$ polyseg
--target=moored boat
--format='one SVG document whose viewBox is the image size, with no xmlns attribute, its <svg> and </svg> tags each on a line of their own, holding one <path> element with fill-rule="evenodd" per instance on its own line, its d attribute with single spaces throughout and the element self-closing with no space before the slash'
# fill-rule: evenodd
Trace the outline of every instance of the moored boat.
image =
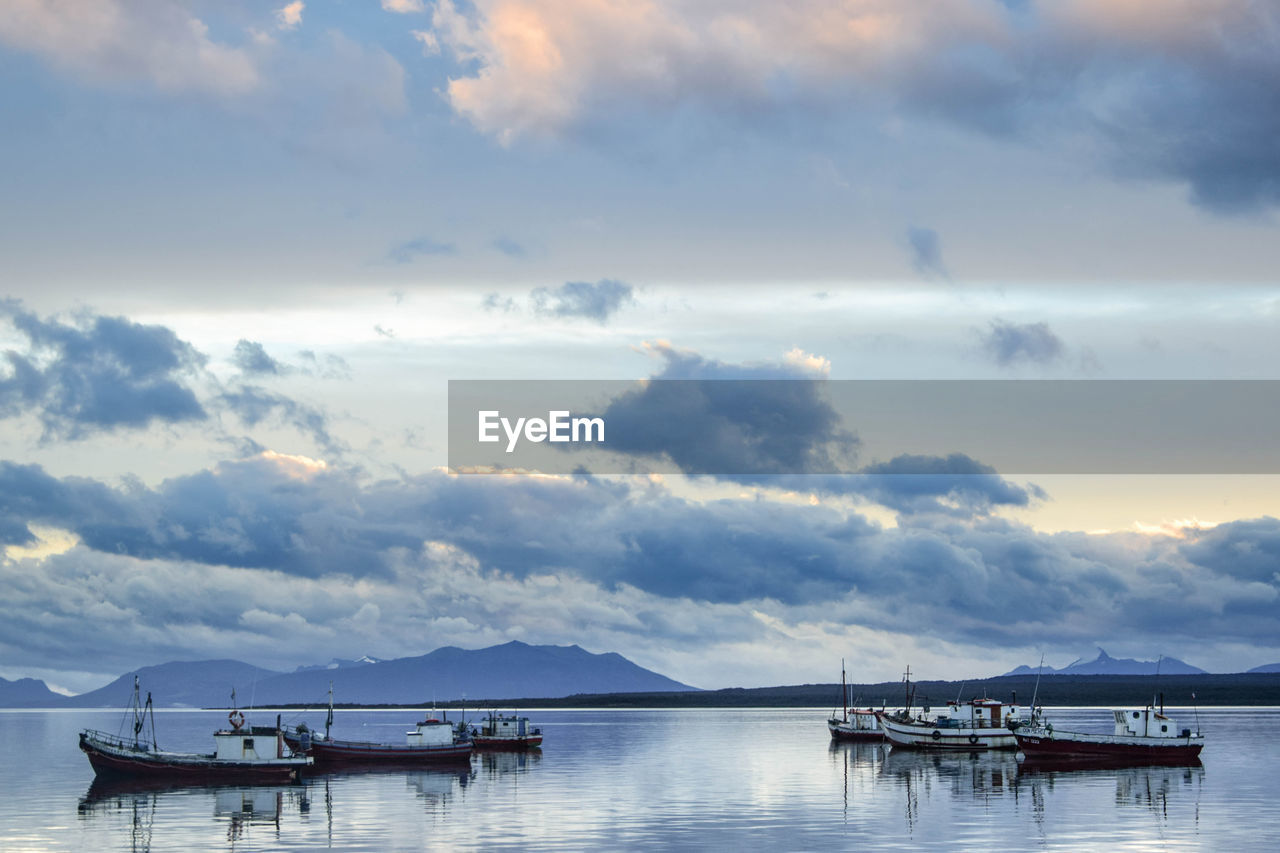
<svg viewBox="0 0 1280 853">
<path fill-rule="evenodd" d="M 1184 762 L 1197 759 L 1204 743 L 1202 732 L 1178 727 L 1175 721 L 1153 705 L 1140 709 L 1113 709 L 1114 729 L 1113 733 L 1092 733 L 1057 729 L 1036 714 L 1029 723 L 1016 727 L 1013 732 L 1019 749 L 1029 759 L 1091 760 L 1132 759 L 1155 762 Z"/>
<path fill-rule="evenodd" d="M 908 684 L 906 706 L 895 713 L 876 712 L 877 719 L 887 740 L 895 747 L 941 750 L 971 751 L 995 749 L 1015 749 L 1017 744 L 1009 725 L 1022 719 L 1018 705 L 986 698 L 949 702 L 938 711 L 932 711 L 927 704 L 917 713 L 911 712 L 912 696 L 908 673 L 904 681 Z"/>
<path fill-rule="evenodd" d="M 529 718 L 514 715 L 502 715 L 491 712 L 482 722 L 480 726 L 471 730 L 471 737 L 477 749 L 504 749 L 513 750 L 539 748 L 543 739 L 541 729 L 531 726 Z"/>
<path fill-rule="evenodd" d="M 444 713 L 439 718 L 429 717 L 417 723 L 414 728 L 405 733 L 405 743 L 397 744 L 337 739 L 331 736 L 333 717 L 332 690 L 330 690 L 330 703 L 323 736 L 302 724 L 284 730 L 284 738 L 290 747 L 313 758 L 318 766 L 349 764 L 369 764 L 406 765 L 429 763 L 468 762 L 473 748 L 473 742 L 465 723 L 451 724 Z"/>
<path fill-rule="evenodd" d="M 849 695 L 843 659 L 842 661 L 841 689 L 842 699 L 842 711 L 839 717 L 834 710 L 827 722 L 830 735 L 834 740 L 847 741 L 877 741 L 883 739 L 884 734 L 877 721 L 875 712 L 872 708 L 860 709 L 849 707 Z"/>
<path fill-rule="evenodd" d="M 86 728 L 79 735 L 79 747 L 85 753 L 96 774 L 103 776 L 121 776 L 192 783 L 286 781 L 297 777 L 298 771 L 312 763 L 308 757 L 293 754 L 287 749 L 280 727 L 246 726 L 243 712 L 234 709 L 229 716 L 230 729 L 215 731 L 215 752 L 210 754 L 172 752 L 160 749 L 155 738 L 152 700 L 149 693 L 144 706 L 139 701 L 139 682 L 135 676 L 132 738 Z M 143 736 L 149 726 L 150 739 Z"/>
</svg>

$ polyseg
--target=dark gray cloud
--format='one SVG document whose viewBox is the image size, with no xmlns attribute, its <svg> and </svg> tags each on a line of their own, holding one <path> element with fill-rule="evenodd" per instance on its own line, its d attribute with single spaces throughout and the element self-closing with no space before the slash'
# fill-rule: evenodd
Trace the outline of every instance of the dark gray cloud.
<svg viewBox="0 0 1280 853">
<path fill-rule="evenodd" d="M 980 333 L 983 350 L 1000 366 L 1010 366 L 1023 362 L 1047 364 L 1061 357 L 1065 348 L 1063 342 L 1050 328 L 1046 322 L 1015 324 L 997 318 L 991 322 L 988 331 Z"/>
<path fill-rule="evenodd" d="M 146 427 L 156 422 L 173 423 L 204 420 L 207 415 L 188 382 L 202 367 L 206 358 L 166 327 L 137 324 L 125 318 L 83 315 L 75 325 L 42 319 L 13 302 L 0 304 L 0 312 L 27 341 L 26 352 L 10 350 L 5 353 L 10 375 L 0 378 L 0 417 L 34 412 L 44 427 L 46 438 L 79 439 L 98 431 Z"/>
<path fill-rule="evenodd" d="M 268 355 L 262 344 L 244 339 L 237 342 L 232 359 L 234 364 L 242 371 L 247 374 L 256 374 L 279 375 L 288 371 L 287 366 Z"/>
<path fill-rule="evenodd" d="M 455 244 L 436 241 L 428 237 L 420 237 L 395 244 L 388 251 L 387 257 L 391 261 L 398 264 L 407 264 L 422 256 L 443 255 L 451 255 L 456 254 L 457 248 Z"/>
<path fill-rule="evenodd" d="M 329 427 L 329 417 L 324 410 L 298 401 L 290 397 L 253 385 L 244 384 L 224 391 L 215 398 L 216 402 L 236 415 L 250 428 L 273 418 L 311 436 L 324 450 L 339 456 L 346 448 L 346 444 L 332 434 Z"/>
<path fill-rule="evenodd" d="M 1190 541 L 1125 534 L 1047 534 L 998 518 L 909 517 L 892 529 L 837 507 L 760 499 L 693 501 L 648 483 L 603 482 L 590 477 L 558 478 L 429 475 L 363 483 L 358 473 L 264 455 L 166 481 L 154 489 L 137 485 L 119 489 L 85 479 L 52 477 L 36 466 L 0 464 L 0 527 L 9 543 L 30 543 L 29 524 L 68 529 L 80 537 L 84 551 L 143 560 L 270 570 L 301 578 L 393 578 L 405 555 L 434 547 L 501 579 L 558 574 L 616 592 L 629 587 L 670 600 L 734 606 L 771 601 L 783 606 L 855 614 L 860 625 L 979 644 L 1078 644 L 1100 638 L 1163 638 L 1173 617 L 1184 637 L 1275 644 L 1279 582 L 1273 553 L 1280 522 L 1262 518 L 1202 532 Z M 1241 566 L 1232 553 L 1259 555 Z M 201 603 L 191 602 L 192 618 L 200 618 Z"/>
<path fill-rule="evenodd" d="M 661 344 L 653 348 L 665 360 L 664 368 L 655 378 L 612 400 L 602 414 L 609 426 L 609 446 L 612 451 L 639 456 L 666 455 L 686 474 L 713 474 L 719 476 L 806 474 L 849 470 L 848 463 L 857 447 L 857 438 L 842 428 L 839 414 L 822 395 L 822 385 L 809 368 L 790 364 L 731 365 Z"/>
<path fill-rule="evenodd" d="M 913 268 L 922 276 L 929 277 L 948 278 L 949 274 L 943 260 L 940 238 L 936 231 L 930 228 L 911 226 L 906 233 L 906 240 Z"/>
<path fill-rule="evenodd" d="M 568 282 L 555 289 L 537 288 L 530 295 L 535 313 L 551 316 L 590 319 L 602 324 L 623 307 L 634 302 L 633 289 L 629 284 L 609 279 L 603 279 L 594 283 L 586 282 Z"/>
<path fill-rule="evenodd" d="M 955 453 L 944 456 L 901 455 L 886 462 L 865 466 L 858 475 L 847 478 L 846 493 L 859 494 L 877 503 L 904 513 L 938 513 L 968 516 L 987 513 L 997 506 L 1028 506 L 1034 501 L 1048 498 L 1044 491 L 1033 484 L 1022 486 L 1000 477 L 993 467 L 981 463 L 964 454 Z"/>
</svg>

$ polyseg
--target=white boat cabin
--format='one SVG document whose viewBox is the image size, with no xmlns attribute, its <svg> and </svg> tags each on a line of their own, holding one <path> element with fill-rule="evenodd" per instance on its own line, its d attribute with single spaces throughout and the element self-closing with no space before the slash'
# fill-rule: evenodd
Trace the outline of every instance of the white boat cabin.
<svg viewBox="0 0 1280 853">
<path fill-rule="evenodd" d="M 510 738 L 514 739 L 528 736 L 532 733 L 528 717 L 503 716 L 485 718 L 482 734 L 488 737 Z"/>
<path fill-rule="evenodd" d="M 1020 719 L 1020 710 L 1018 706 L 991 699 L 977 699 L 961 703 L 950 702 L 935 715 L 933 723 L 939 727 L 984 728 L 1006 728 L 1009 721 Z"/>
<path fill-rule="evenodd" d="M 1114 709 L 1115 735 L 1120 736 L 1164 738 L 1185 738 L 1191 735 L 1190 729 L 1179 730 L 1174 720 L 1157 711 L 1154 707 L 1149 706 L 1143 709 Z"/>
<path fill-rule="evenodd" d="M 412 747 L 449 746 L 454 743 L 454 733 L 452 725 L 444 720 L 431 718 L 418 723 L 414 729 L 406 732 L 407 744 Z"/>
<path fill-rule="evenodd" d="M 265 759 L 282 758 L 292 754 L 287 751 L 281 734 L 277 729 L 269 727 L 252 727 L 250 728 L 218 731 L 214 733 L 216 748 L 214 757 L 219 760 L 234 761 L 259 761 Z"/>
</svg>

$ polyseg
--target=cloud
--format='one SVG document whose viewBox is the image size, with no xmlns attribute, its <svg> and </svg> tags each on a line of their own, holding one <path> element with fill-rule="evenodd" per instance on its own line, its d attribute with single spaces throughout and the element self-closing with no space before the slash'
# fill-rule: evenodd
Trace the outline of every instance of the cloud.
<svg viewBox="0 0 1280 853">
<path fill-rule="evenodd" d="M 381 0 L 381 9 L 400 14 L 419 13 L 425 11 L 425 5 L 424 0 Z"/>
<path fill-rule="evenodd" d="M 839 471 L 858 445 L 855 437 L 842 428 L 840 416 L 822 396 L 820 381 L 757 381 L 777 379 L 810 380 L 826 375 L 826 360 L 793 351 L 783 363 L 734 365 L 706 358 L 693 351 L 677 349 L 664 340 L 645 346 L 665 363 L 654 379 L 612 400 L 602 413 L 610 429 L 609 446 L 612 451 L 640 456 L 666 456 L 685 473 L 740 477 L 747 475 L 800 474 Z"/>
<path fill-rule="evenodd" d="M 456 246 L 452 243 L 444 243 L 435 241 L 427 237 L 421 237 L 395 244 L 388 251 L 388 259 L 398 264 L 407 264 L 422 256 L 435 255 L 452 255 L 456 253 Z"/>
<path fill-rule="evenodd" d="M 279 375 L 288 371 L 288 367 L 267 354 L 264 347 L 259 343 L 242 339 L 237 342 L 232 359 L 233 363 L 243 372 L 247 374 L 258 374 Z"/>
<path fill-rule="evenodd" d="M 950 278 L 942 257 L 940 238 L 934 229 L 912 226 L 907 229 L 906 238 L 912 264 L 916 271 L 923 276 L 929 277 Z"/>
<path fill-rule="evenodd" d="M 859 495 L 904 514 L 933 513 L 951 514 L 966 517 L 989 513 L 993 508 L 1001 506 L 1029 506 L 1033 501 L 1048 498 L 1044 491 L 1033 484 L 1020 486 L 999 476 L 993 467 L 981 463 L 964 454 L 955 453 L 944 456 L 900 455 L 884 463 L 871 464 L 861 469 L 858 475 L 838 480 L 828 488 L 833 491 Z"/>
<path fill-rule="evenodd" d="M 320 359 L 313 350 L 302 350 L 297 354 L 303 365 L 300 369 L 304 374 L 315 376 L 325 379 L 352 379 L 352 371 L 348 362 L 340 356 L 328 352 Z"/>
<path fill-rule="evenodd" d="M 19 0 L 0 5 L 0 43 L 39 55 L 59 67 L 93 83 L 145 81 L 162 91 L 192 91 L 224 96 L 239 96 L 254 90 L 260 86 L 260 72 L 251 54 L 243 48 L 229 46 L 210 38 L 208 26 L 189 12 L 188 4 L 172 0 Z"/>
<path fill-rule="evenodd" d="M 499 292 L 492 292 L 485 295 L 481 302 L 481 306 L 484 310 L 489 312 L 498 311 L 505 313 L 510 313 L 516 310 L 516 304 L 514 299 L 509 297 L 503 297 Z"/>
<path fill-rule="evenodd" d="M 631 285 L 615 280 L 603 279 L 594 283 L 586 282 L 568 282 L 553 290 L 542 288 L 535 289 L 530 295 L 535 312 L 541 315 L 570 318 L 579 317 L 593 320 L 603 325 L 609 318 L 623 307 L 635 302 Z"/>
<path fill-rule="evenodd" d="M 517 258 L 525 257 L 528 253 L 525 247 L 511 238 L 501 236 L 496 238 L 491 242 L 491 246 L 495 249 L 508 257 Z"/>
<path fill-rule="evenodd" d="M 610 648 L 675 643 L 704 655 L 718 642 L 769 643 L 773 636 L 757 618 L 786 627 L 815 621 L 993 649 L 1011 645 L 1080 644 L 1100 638 L 1167 647 L 1172 619 L 1186 648 L 1237 642 L 1275 649 L 1275 610 L 1280 594 L 1272 553 L 1280 522 L 1266 517 L 1187 533 L 1191 538 L 1118 534 L 1047 534 L 998 518 L 910 517 L 887 529 L 840 505 L 779 500 L 767 497 L 692 499 L 649 481 L 604 481 L 588 477 L 454 476 L 439 473 L 377 481 L 306 458 L 268 453 L 146 486 L 112 488 L 87 478 L 55 478 L 36 466 L 0 463 L 0 527 L 8 542 L 30 542 L 33 525 L 70 531 L 79 543 L 64 553 L 0 563 L 0 648 L 21 648 L 46 663 L 84 656 L 168 655 L 197 643 L 241 645 L 241 657 L 284 641 L 295 656 L 318 643 L 334 655 L 383 638 L 384 648 L 400 655 L 471 636 L 479 646 L 524 630 L 552 642 L 580 641 L 584 634 L 610 637 Z M 228 592 L 248 585 L 267 592 L 250 602 Z M 292 640 L 274 633 L 286 621 L 298 628 Z M 370 627 L 366 605 L 378 607 L 378 623 Z"/>
<path fill-rule="evenodd" d="M 214 399 L 215 403 L 235 414 L 243 423 L 251 428 L 271 419 L 292 427 L 303 433 L 311 436 L 318 446 L 333 455 L 341 455 L 347 448 L 345 443 L 330 432 L 328 415 L 320 408 L 299 402 L 285 395 L 267 390 L 259 386 L 245 384 L 222 392 Z"/>
<path fill-rule="evenodd" d="M 10 375 L 0 378 L 0 416 L 10 417 L 27 412 L 35 413 L 44 427 L 45 438 L 81 439 L 96 432 L 125 428 L 143 428 L 155 423 L 178 423 L 204 420 L 207 414 L 187 381 L 202 368 L 206 358 L 166 327 L 135 324 L 124 317 L 82 315 L 76 325 L 41 319 L 12 302 L 0 306 L 0 316 L 7 316 L 17 332 L 27 340 L 27 351 L 8 350 L 5 355 Z"/>
<path fill-rule="evenodd" d="M 294 0 L 276 11 L 275 15 L 277 22 L 277 27 L 282 30 L 294 30 L 302 23 L 302 14 L 305 8 L 304 0 Z"/>
<path fill-rule="evenodd" d="M 437 37 L 433 32 L 424 30 L 411 30 L 410 35 L 421 44 L 423 56 L 433 56 L 440 54 L 440 46 Z"/>
<path fill-rule="evenodd" d="M 454 111 L 507 145 L 524 136 L 593 136 L 606 124 L 655 126 L 683 121 L 691 111 L 732 125 L 727 133 L 784 123 L 759 120 L 806 112 L 821 121 L 851 111 L 942 122 L 1034 146 L 1061 139 L 1063 150 L 1094 159 L 1102 169 L 1129 176 L 1185 184 L 1195 204 L 1220 212 L 1246 212 L 1280 204 L 1280 110 L 1275 82 L 1280 75 L 1280 28 L 1274 5 L 1246 0 L 1170 4 L 1164 0 L 1060 0 L 1007 3 L 996 0 L 946 0 L 925 4 L 872 0 L 813 0 L 686 3 L 681 0 L 628 0 L 605 4 L 575 0 L 479 0 L 465 5 L 439 0 L 431 18 L 435 43 L 451 52 L 460 65 L 445 94 Z"/>
<path fill-rule="evenodd" d="M 1001 367 L 1011 366 L 1021 362 L 1048 364 L 1061 357 L 1065 348 L 1063 343 L 1045 322 L 1022 324 L 1011 323 L 997 318 L 991 322 L 989 330 L 980 335 L 982 348 Z"/>
</svg>

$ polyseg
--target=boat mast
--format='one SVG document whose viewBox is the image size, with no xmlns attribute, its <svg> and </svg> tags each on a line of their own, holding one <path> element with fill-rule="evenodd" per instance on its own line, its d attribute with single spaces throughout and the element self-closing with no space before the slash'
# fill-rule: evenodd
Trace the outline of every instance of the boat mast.
<svg viewBox="0 0 1280 853">
<path fill-rule="evenodd" d="M 134 744 L 137 749 L 141 747 L 140 735 L 144 725 L 144 714 L 140 700 L 140 681 L 139 676 L 135 674 L 134 690 L 132 702 L 134 739 Z"/>
<path fill-rule="evenodd" d="M 330 680 L 328 695 L 328 708 L 325 726 L 325 737 L 326 741 L 330 739 L 330 732 L 333 721 L 333 684 Z"/>
<path fill-rule="evenodd" d="M 842 687 L 843 717 L 844 722 L 848 722 L 848 690 L 846 683 L 845 662 L 842 657 L 842 679 L 841 683 Z"/>
</svg>

